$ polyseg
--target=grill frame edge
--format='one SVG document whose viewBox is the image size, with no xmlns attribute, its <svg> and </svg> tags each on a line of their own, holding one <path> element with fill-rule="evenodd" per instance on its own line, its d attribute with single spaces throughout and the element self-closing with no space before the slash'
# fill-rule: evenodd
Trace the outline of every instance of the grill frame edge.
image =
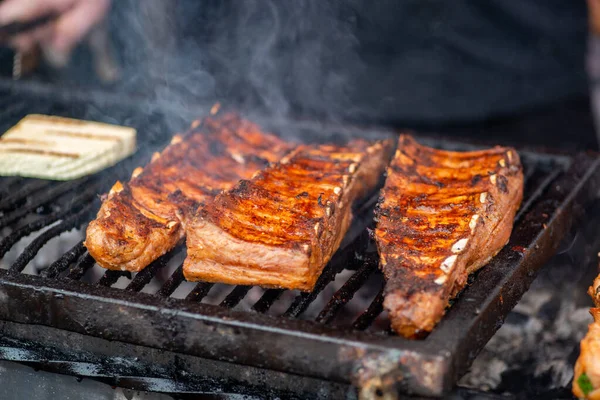
<svg viewBox="0 0 600 400">
<path fill-rule="evenodd" d="M 42 325 L 91 336 L 206 358 L 356 385 L 364 390 L 376 388 L 438 397 L 448 392 L 475 356 L 500 325 L 478 333 L 479 339 L 475 350 L 465 351 L 463 341 L 439 340 L 436 336 L 449 334 L 444 322 L 424 341 L 411 341 L 364 332 L 345 331 L 308 321 L 277 318 L 266 315 L 224 309 L 210 305 L 90 285 L 75 281 L 50 280 L 37 276 L 11 273 L 0 269 L 0 319 L 22 324 Z M 554 190 L 557 204 L 545 222 L 547 226 L 535 232 L 514 233 L 509 244 L 497 258 L 496 263 L 509 262 L 513 268 L 504 272 L 497 292 L 491 295 L 486 304 L 496 308 L 505 285 L 513 279 L 509 273 L 518 270 L 533 271 L 510 295 L 494 317 L 503 319 L 526 290 L 547 257 L 552 256 L 547 252 L 524 265 L 524 257 L 516 258 L 509 246 L 518 246 L 521 240 L 530 239 L 529 247 L 548 247 L 554 250 L 567 229 L 577 218 L 571 207 L 585 202 L 595 195 L 600 184 L 600 158 L 582 155 L 574 157 L 573 164 L 548 190 Z M 448 318 L 455 320 L 454 314 L 466 313 L 465 305 L 469 290 L 475 290 L 483 277 L 479 276 L 449 311 Z M 529 226 L 540 219 L 539 203 L 523 215 Z M 304 346 L 311 346 L 311 355 L 320 354 L 320 360 L 304 356 Z M 471 331 L 482 324 L 481 318 L 472 318 L 469 327 Z M 577 180 L 575 171 L 584 171 Z"/>
</svg>

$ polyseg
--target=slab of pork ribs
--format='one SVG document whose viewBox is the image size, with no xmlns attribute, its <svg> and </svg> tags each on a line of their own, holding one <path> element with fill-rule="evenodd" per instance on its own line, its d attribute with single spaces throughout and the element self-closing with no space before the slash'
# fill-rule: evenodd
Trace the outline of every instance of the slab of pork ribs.
<svg viewBox="0 0 600 400">
<path fill-rule="evenodd" d="M 380 265 L 386 280 L 384 306 L 389 314 L 393 330 L 408 338 L 418 337 L 432 330 L 442 317 L 449 302 L 466 284 L 468 275 L 486 264 L 507 242 L 511 233 L 515 214 L 522 200 L 523 190 L 523 175 L 519 157 L 515 149 L 500 147 L 482 151 L 464 152 L 442 151 L 420 145 L 410 135 L 401 135 L 398 148 L 387 172 L 387 178 L 376 212 L 377 225 L 375 235 L 380 258 Z"/>
<path fill-rule="evenodd" d="M 146 167 L 136 169 L 128 183 L 116 182 L 103 202 L 95 220 L 89 224 L 86 234 L 85 246 L 99 265 L 105 268 L 116 270 L 140 271 L 153 261 L 173 248 L 184 239 L 184 226 L 199 207 L 222 191 L 229 189 L 241 179 L 248 179 L 257 171 L 284 156 L 291 149 L 286 143 L 273 135 L 262 132 L 258 126 L 233 114 L 225 114 L 217 117 L 207 117 L 201 122 L 195 123 L 185 135 L 175 135 L 170 144 L 161 154 L 157 153 Z"/>
<path fill-rule="evenodd" d="M 196 219 L 186 226 L 188 251 L 184 266 L 185 279 L 245 285 L 256 285 L 310 291 L 327 263 L 340 244 L 352 220 L 352 203 L 375 189 L 388 163 L 393 147 L 393 140 L 370 142 L 363 140 L 355 140 L 344 146 L 324 145 L 300 145 L 278 163 L 259 172 L 250 180 L 243 180 L 232 189 L 221 194 L 199 211 Z"/>
</svg>

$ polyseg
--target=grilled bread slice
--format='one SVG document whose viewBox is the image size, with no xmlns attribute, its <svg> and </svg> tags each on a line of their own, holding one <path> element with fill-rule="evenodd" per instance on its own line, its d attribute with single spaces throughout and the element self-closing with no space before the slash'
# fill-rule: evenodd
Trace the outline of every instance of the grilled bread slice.
<svg viewBox="0 0 600 400">
<path fill-rule="evenodd" d="M 395 155 L 387 172 L 387 178 L 376 212 L 377 225 L 375 235 L 380 258 L 380 265 L 386 280 L 384 307 L 388 310 L 392 327 L 398 334 L 411 338 L 430 332 L 442 317 L 449 302 L 466 284 L 468 275 L 486 264 L 508 241 L 516 212 L 522 200 L 523 190 L 523 176 L 519 156 L 514 149 L 499 147 L 484 151 L 462 152 L 442 151 L 420 145 L 410 135 L 402 135 Z"/>
<path fill-rule="evenodd" d="M 88 225 L 85 244 L 89 252 L 101 267 L 109 269 L 139 271 L 172 248 L 184 238 L 184 226 L 194 211 L 221 191 L 229 189 L 241 179 L 248 179 L 258 170 L 279 159 L 289 150 L 289 146 L 273 135 L 261 132 L 258 126 L 233 114 L 206 118 L 202 124 L 195 123 L 187 134 L 174 136 L 172 142 L 161 154 L 157 153 L 146 167 L 135 170 L 129 183 L 116 182 L 102 205 L 96 219 Z"/>
<path fill-rule="evenodd" d="M 97 172 L 115 164 L 133 153 L 136 147 L 136 129 L 100 123 L 59 117 L 33 114 L 24 118 L 0 138 L 0 175 L 9 175 L 58 180 L 74 179 Z"/>
<path fill-rule="evenodd" d="M 371 142 L 356 140 L 343 147 L 330 145 L 299 146 L 275 165 L 257 173 L 251 180 L 241 181 L 232 189 L 217 196 L 214 201 L 206 205 L 186 228 L 188 253 L 183 268 L 185 279 L 293 289 L 311 290 L 326 264 L 339 246 L 351 222 L 353 202 L 375 188 L 391 155 L 393 141 Z"/>
</svg>

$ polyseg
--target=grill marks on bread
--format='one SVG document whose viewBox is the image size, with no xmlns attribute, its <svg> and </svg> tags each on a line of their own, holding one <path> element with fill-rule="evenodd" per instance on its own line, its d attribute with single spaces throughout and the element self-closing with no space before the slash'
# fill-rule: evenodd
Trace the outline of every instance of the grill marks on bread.
<svg viewBox="0 0 600 400">
<path fill-rule="evenodd" d="M 91 174 L 113 165 L 132 154 L 136 147 L 136 131 L 132 128 L 101 123 L 34 114 L 26 116 L 0 137 L 0 175 L 30 177 L 57 180 L 68 180 Z"/>
</svg>

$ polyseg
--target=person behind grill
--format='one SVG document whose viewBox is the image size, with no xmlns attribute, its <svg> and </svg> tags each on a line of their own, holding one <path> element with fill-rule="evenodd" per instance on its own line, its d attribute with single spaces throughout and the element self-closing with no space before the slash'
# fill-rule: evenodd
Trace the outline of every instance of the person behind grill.
<svg viewBox="0 0 600 400">
<path fill-rule="evenodd" d="M 172 22 L 172 27 L 199 38 L 193 43 L 187 38 L 177 52 L 156 56 L 158 76 L 164 77 L 178 55 L 183 61 L 173 75 L 178 82 L 193 64 L 199 68 L 212 60 L 218 67 L 202 85 L 194 86 L 210 97 L 256 93 L 252 101 L 263 102 L 266 107 L 292 109 L 298 114 L 323 111 L 347 119 L 373 121 L 446 133 L 501 137 L 504 143 L 527 141 L 552 145 L 563 143 L 572 148 L 596 148 L 585 63 L 588 30 L 586 1 L 582 0 L 487 0 L 459 0 L 450 2 L 441 0 L 349 0 L 345 2 L 317 1 L 284 2 L 253 0 L 204 1 L 172 2 L 173 15 L 187 18 L 188 23 Z M 50 12 L 58 12 L 60 17 L 54 25 L 11 39 L 11 45 L 25 49 L 37 42 L 45 46 L 57 66 L 63 64 L 78 41 L 107 15 L 110 0 L 4 0 L 0 5 L 0 23 L 29 19 Z M 205 20 L 194 20 L 195 13 L 210 16 Z M 128 1 L 120 1 L 112 4 L 117 9 Z M 195 49 L 197 62 L 188 62 Z M 599 0 L 587 0 L 592 9 Z"/>
<path fill-rule="evenodd" d="M 52 13 L 58 16 L 53 22 L 31 32 L 27 32 L 10 38 L 10 44 L 21 51 L 29 51 L 36 43 L 42 46 L 49 61 L 58 66 L 63 66 L 67 64 L 70 55 L 75 46 L 88 34 L 93 27 L 101 22 L 107 14 L 111 0 L 3 0 L 0 4 L 0 25 L 5 25 L 15 22 L 26 22 Z"/>
</svg>

